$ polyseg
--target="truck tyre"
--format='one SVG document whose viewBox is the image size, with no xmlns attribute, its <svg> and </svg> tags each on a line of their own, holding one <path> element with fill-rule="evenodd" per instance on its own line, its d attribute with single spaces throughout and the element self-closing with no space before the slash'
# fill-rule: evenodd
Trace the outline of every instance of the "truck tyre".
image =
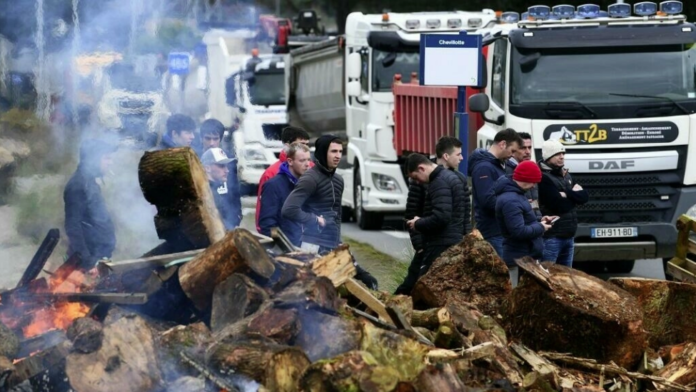
<svg viewBox="0 0 696 392">
<path fill-rule="evenodd" d="M 607 268 L 608 272 L 613 273 L 629 273 L 634 269 L 635 260 L 621 260 L 619 261 L 613 261 L 607 263 Z"/>
<path fill-rule="evenodd" d="M 356 169 L 354 176 L 354 208 L 353 213 L 354 219 L 362 230 L 377 230 L 381 229 L 383 221 L 383 216 L 382 214 L 365 211 L 362 207 L 362 203 L 361 190 L 362 186 L 361 181 L 360 171 Z"/>
<path fill-rule="evenodd" d="M 352 210 L 349 208 L 351 207 L 343 206 L 342 207 L 341 222 L 343 223 L 347 223 L 351 221 L 352 215 Z"/>
</svg>

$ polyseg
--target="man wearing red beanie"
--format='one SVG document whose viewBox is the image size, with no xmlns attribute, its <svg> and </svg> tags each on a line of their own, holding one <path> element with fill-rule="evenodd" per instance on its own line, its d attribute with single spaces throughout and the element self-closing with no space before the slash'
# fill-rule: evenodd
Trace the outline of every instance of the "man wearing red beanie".
<svg viewBox="0 0 696 392">
<path fill-rule="evenodd" d="M 540 222 L 537 218 L 526 196 L 525 192 L 541 181 L 543 175 L 538 165 L 531 161 L 524 161 L 518 165 L 511 176 L 504 176 L 498 179 L 495 185 L 496 201 L 496 219 L 501 229 L 503 237 L 503 258 L 509 269 L 512 277 L 517 268 L 514 260 L 526 256 L 530 256 L 537 260 L 542 258 L 544 248 L 543 235 L 545 231 L 551 228 L 554 217 L 543 216 Z"/>
</svg>

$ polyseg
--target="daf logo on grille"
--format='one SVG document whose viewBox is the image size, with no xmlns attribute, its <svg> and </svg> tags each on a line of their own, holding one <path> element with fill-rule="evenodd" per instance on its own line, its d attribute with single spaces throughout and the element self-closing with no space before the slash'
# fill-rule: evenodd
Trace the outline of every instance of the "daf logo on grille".
<svg viewBox="0 0 696 392">
<path fill-rule="evenodd" d="M 627 169 L 635 167 L 635 160 L 622 160 L 618 161 L 589 161 L 589 170 L 616 170 Z"/>
</svg>

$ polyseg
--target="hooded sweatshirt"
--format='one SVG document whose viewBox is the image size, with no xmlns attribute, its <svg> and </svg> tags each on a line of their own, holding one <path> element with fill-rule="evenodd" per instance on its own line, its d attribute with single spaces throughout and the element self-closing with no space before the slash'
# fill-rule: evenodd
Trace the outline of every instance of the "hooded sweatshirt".
<svg viewBox="0 0 696 392">
<path fill-rule="evenodd" d="M 485 239 L 500 236 L 501 232 L 495 214 L 496 196 L 493 191 L 495 182 L 501 177 L 505 175 L 505 164 L 498 159 L 486 149 L 480 148 L 473 152 L 468 161 L 468 174 L 472 182 L 473 207 L 476 227 Z"/>
<path fill-rule="evenodd" d="M 341 240 L 341 201 L 344 184 L 342 177 L 333 170 L 328 170 L 327 157 L 330 144 L 335 141 L 341 143 L 340 139 L 331 135 L 325 135 L 316 140 L 315 147 L 315 166 L 307 171 L 299 180 L 294 189 L 285 201 L 282 211 L 282 217 L 303 225 L 304 229 L 302 241 L 308 243 L 331 249 L 336 248 Z M 318 216 L 323 216 L 326 223 L 323 228 L 318 225 Z"/>
<path fill-rule="evenodd" d="M 505 263 L 509 266 L 516 266 L 514 259 L 529 256 L 539 260 L 543 254 L 544 245 L 542 237 L 544 233 L 544 228 L 538 220 L 522 188 L 508 176 L 503 176 L 496 181 L 494 188 L 496 196 L 496 216 L 503 238 L 503 254 Z"/>
<path fill-rule="evenodd" d="M 68 256 L 78 252 L 81 257 L 81 266 L 87 269 L 92 268 L 100 258 L 111 258 L 116 243 L 115 229 L 97 181 L 102 175 L 100 165 L 102 156 L 114 152 L 117 148 L 99 140 L 86 140 L 82 145 L 80 151 L 80 162 L 76 171 L 66 185 L 64 192 L 65 214 L 65 230 L 69 240 Z"/>
</svg>

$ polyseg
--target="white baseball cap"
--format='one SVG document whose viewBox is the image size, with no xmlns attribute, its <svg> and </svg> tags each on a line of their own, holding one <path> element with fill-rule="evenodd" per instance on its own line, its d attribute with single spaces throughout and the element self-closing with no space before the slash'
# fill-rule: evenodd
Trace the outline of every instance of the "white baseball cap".
<svg viewBox="0 0 696 392">
<path fill-rule="evenodd" d="M 203 155 L 201 159 L 201 163 L 205 165 L 209 165 L 216 164 L 222 165 L 227 164 L 233 161 L 233 159 L 229 158 L 224 151 L 220 148 L 209 148 Z"/>
</svg>

